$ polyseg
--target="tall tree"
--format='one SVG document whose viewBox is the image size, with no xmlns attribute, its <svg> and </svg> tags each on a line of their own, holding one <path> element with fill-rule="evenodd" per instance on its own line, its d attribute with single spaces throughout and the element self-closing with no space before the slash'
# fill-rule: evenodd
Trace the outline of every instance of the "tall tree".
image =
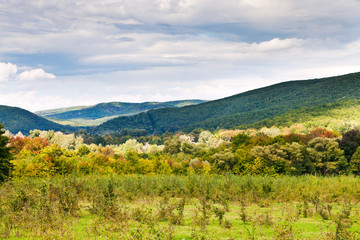
<svg viewBox="0 0 360 240">
<path fill-rule="evenodd" d="M 360 145 L 360 131 L 358 130 L 351 130 L 343 134 L 342 139 L 342 140 L 337 141 L 339 142 L 339 146 L 343 151 L 344 149 L 344 154 L 348 161 L 350 162 L 351 159 L 356 150 Z"/>
<path fill-rule="evenodd" d="M 12 157 L 12 155 L 10 152 L 10 148 L 7 146 L 9 142 L 9 138 L 3 134 L 6 132 L 1 128 L 5 127 L 1 124 L 0 125 L 0 183 L 4 181 L 10 176 L 10 172 L 12 167 L 12 165 L 10 161 Z"/>
</svg>

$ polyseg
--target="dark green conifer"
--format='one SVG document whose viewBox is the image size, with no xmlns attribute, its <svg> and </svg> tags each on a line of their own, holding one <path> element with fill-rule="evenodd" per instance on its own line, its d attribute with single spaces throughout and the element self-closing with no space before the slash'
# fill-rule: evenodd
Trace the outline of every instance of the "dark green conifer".
<svg viewBox="0 0 360 240">
<path fill-rule="evenodd" d="M 7 146 L 9 142 L 9 138 L 3 134 L 6 132 L 3 129 L 4 125 L 0 124 L 0 183 L 5 181 L 5 180 L 9 178 L 11 171 L 12 165 L 10 161 L 12 157 L 12 155 L 10 152 L 10 148 Z"/>
</svg>

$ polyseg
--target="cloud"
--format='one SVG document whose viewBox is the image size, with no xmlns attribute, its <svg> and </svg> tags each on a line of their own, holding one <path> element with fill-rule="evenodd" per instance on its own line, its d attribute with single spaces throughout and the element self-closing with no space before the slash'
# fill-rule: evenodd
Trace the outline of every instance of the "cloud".
<svg viewBox="0 0 360 240">
<path fill-rule="evenodd" d="M 0 93 L 0 101 L 2 105 L 15 106 L 23 108 L 27 110 L 33 111 L 38 110 L 49 109 L 54 108 L 58 106 L 70 104 L 73 103 L 68 99 L 64 98 L 60 96 L 56 96 L 44 95 L 40 94 L 36 91 L 15 91 L 8 93 Z"/>
<path fill-rule="evenodd" d="M 249 43 L 245 42 L 229 42 L 218 39 L 214 40 L 206 36 L 189 37 L 184 37 L 180 40 L 177 36 L 172 36 L 145 34 L 141 39 L 134 42 L 127 43 L 125 48 L 120 47 L 112 52 L 112 53 L 88 56 L 80 60 L 83 64 L 104 65 L 119 65 L 131 64 L 143 66 L 143 68 L 158 66 L 185 66 L 202 64 L 212 62 L 218 62 L 222 64 L 226 63 L 233 64 L 240 61 L 243 62 L 249 60 L 256 59 L 260 60 L 266 58 L 266 56 L 274 58 L 274 53 L 283 54 L 290 53 L 296 50 L 303 49 L 308 45 L 312 45 L 312 39 L 305 40 L 293 38 L 283 39 L 275 38 L 269 41 Z M 135 39 L 140 39 L 140 36 L 133 36 Z M 134 51 L 130 52 L 126 49 L 131 49 Z"/>
<path fill-rule="evenodd" d="M 0 62 L 0 82 L 6 82 L 10 80 L 17 72 L 17 66 L 13 64 L 9 63 L 4 63 Z"/>
<path fill-rule="evenodd" d="M 115 49 L 122 48 L 121 40 L 115 36 L 121 33 L 126 38 L 128 34 L 138 34 L 140 40 L 143 35 L 158 33 L 171 36 L 176 33 L 181 41 L 183 34 L 196 36 L 204 34 L 216 39 L 225 39 L 232 35 L 237 40 L 248 37 L 249 33 L 259 37 L 258 41 L 265 41 L 276 38 L 333 38 L 343 39 L 358 36 L 360 16 L 358 13 L 360 9 L 360 2 L 355 0 L 332 1 L 320 0 L 313 1 L 309 0 L 296 1 L 290 0 L 229 0 L 225 1 L 203 0 L 159 0 L 150 2 L 145 0 L 126 0 L 122 1 L 104 0 L 85 0 L 68 1 L 58 0 L 50 1 L 40 0 L 35 2 L 15 0 L 0 3 L 1 9 L 8 9 L 0 17 L 0 28 L 2 35 L 0 42 L 0 52 L 34 53 L 39 52 L 66 52 L 70 54 L 79 54 L 84 57 L 89 53 L 97 53 L 110 52 Z"/>
<path fill-rule="evenodd" d="M 302 47 L 302 45 L 307 41 L 303 40 L 294 38 L 283 39 L 275 38 L 271 40 L 263 42 L 251 44 L 257 50 L 263 52 L 272 51 L 276 51 L 289 50 L 287 49 Z"/>
<path fill-rule="evenodd" d="M 22 81 L 32 81 L 42 79 L 40 80 L 49 79 L 54 79 L 55 77 L 55 75 L 54 74 L 46 73 L 43 69 L 39 68 L 37 69 L 31 70 L 22 72 L 18 77 L 19 80 Z"/>
<path fill-rule="evenodd" d="M 107 24 L 117 22 L 124 24 L 154 24 L 163 23 L 179 25 L 194 25 L 214 23 L 245 22 L 257 23 L 266 19 L 268 23 L 279 23 L 285 19 L 292 22 L 314 20 L 329 18 L 333 18 L 346 21 L 358 19 L 357 9 L 359 8 L 359 2 L 355 0 L 332 1 L 322 0 L 303 0 L 299 1 L 287 0 L 275 0 L 271 1 L 263 0 L 229 0 L 225 1 L 203 0 L 158 0 L 154 1 L 140 0 L 124 0 L 120 1 L 108 0 L 86 0 L 66 1 L 60 0 L 48 1 L 44 0 L 32 1 L 27 1 L 16 0 L 3 3 L 1 7 L 6 7 L 8 14 L 17 15 L 21 18 L 16 18 L 16 24 L 21 23 L 20 26 L 35 27 L 31 23 L 35 22 L 40 23 L 39 27 L 51 27 L 50 30 L 60 26 L 69 26 L 74 19 L 92 20 L 99 19 Z M 25 26 L 24 20 L 29 20 Z M 22 15 L 25 11 L 29 14 Z M 282 25 L 286 25 L 285 21 Z"/>
<path fill-rule="evenodd" d="M 41 102 L 48 96 L 59 96 L 59 99 L 49 97 L 43 109 L 51 106 L 78 105 L 115 100 L 138 101 L 196 98 L 214 99 L 286 80 L 326 76 L 360 70 L 360 14 L 360 0 L 331 1 L 323 0 L 228 0 L 224 1 L 206 0 L 79 0 L 72 1 L 56 0 L 51 1 L 43 0 L 31 1 L 13 0 L 0 2 L 0 9 L 7 9 L 0 14 L 0 56 L 4 63 L 0 63 L 0 80 L 3 94 L 36 92 L 33 98 L 35 108 L 41 108 Z M 15 95 L 7 95 L 20 105 Z M 62 99 L 70 99 L 65 103 Z"/>
<path fill-rule="evenodd" d="M 230 0 L 226 1 L 200 0 L 159 0 L 155 1 L 135 0 L 125 0 L 121 1 L 107 0 L 45 1 L 47 0 L 29 1 L 14 0 L 0 3 L 1 9 L 8 9 L 0 17 L 0 30 L 2 34 L 0 41 L 0 54 L 35 55 L 39 53 L 62 53 L 75 63 L 71 65 L 82 73 L 97 70 L 102 72 L 120 69 L 128 70 L 162 66 L 186 66 L 213 61 L 238 63 L 247 61 L 252 62 L 271 52 L 282 54 L 312 48 L 310 41 L 326 43 L 328 39 L 341 43 L 345 38 L 347 43 L 353 41 L 352 36 L 360 32 L 359 16 L 360 2 L 355 0 L 347 0 L 336 2 L 304 0 L 300 1 L 284 0 L 267 1 L 263 0 Z M 352 24 L 353 29 L 347 28 L 347 24 Z"/>
<path fill-rule="evenodd" d="M 0 62 L 0 82 L 8 82 L 9 80 L 30 81 L 40 80 L 53 79 L 57 77 L 55 75 L 50 73 L 46 73 L 42 68 L 33 69 L 24 71 L 23 72 L 19 74 L 18 71 L 18 66 L 14 64 L 10 63 L 6 63 Z M 21 67 L 24 68 L 29 68 L 27 67 Z"/>
</svg>

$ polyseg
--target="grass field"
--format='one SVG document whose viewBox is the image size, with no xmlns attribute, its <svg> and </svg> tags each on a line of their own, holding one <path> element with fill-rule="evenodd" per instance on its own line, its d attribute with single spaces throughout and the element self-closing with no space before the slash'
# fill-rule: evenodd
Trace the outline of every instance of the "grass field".
<svg viewBox="0 0 360 240">
<path fill-rule="evenodd" d="M 0 186 L 0 238 L 9 239 L 360 239 L 359 213 L 360 185 L 359 178 L 350 176 L 326 177 L 303 176 L 299 177 L 281 177 L 277 178 L 256 176 L 145 176 L 129 175 L 127 176 L 96 176 L 78 177 L 72 176 L 48 179 L 31 179 L 15 180 Z"/>
</svg>

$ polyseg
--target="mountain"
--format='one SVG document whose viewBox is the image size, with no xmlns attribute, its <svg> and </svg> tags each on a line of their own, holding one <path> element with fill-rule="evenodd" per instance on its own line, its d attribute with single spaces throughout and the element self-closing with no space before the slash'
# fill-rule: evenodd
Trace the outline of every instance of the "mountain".
<svg viewBox="0 0 360 240">
<path fill-rule="evenodd" d="M 55 123 L 43 118 L 36 115 L 22 108 L 0 105 L 0 123 L 4 125 L 4 128 L 12 132 L 12 133 L 16 133 L 20 131 L 25 134 L 29 133 L 29 131 L 34 129 L 45 130 L 53 130 L 57 131 L 64 130 L 74 130 L 74 128 L 69 126 L 65 126 Z"/>
<path fill-rule="evenodd" d="M 98 126 L 95 130 L 99 132 L 110 131 L 117 131 L 125 128 L 132 129 L 144 129 L 151 133 L 163 133 L 167 131 L 173 132 L 181 130 L 188 131 L 198 128 L 213 130 L 220 128 L 231 128 L 239 126 L 248 127 L 258 123 L 267 124 L 286 124 L 286 119 L 291 119 L 292 115 L 302 116 L 301 111 L 305 112 L 318 109 L 322 106 L 333 105 L 360 100 L 360 72 L 340 76 L 309 80 L 302 80 L 285 82 L 257 89 L 214 101 L 210 101 L 196 105 L 179 108 L 168 108 L 152 110 L 134 116 L 124 117 L 119 117 L 108 121 Z"/>
<path fill-rule="evenodd" d="M 179 100 L 181 101 L 157 102 L 131 103 L 122 102 L 118 102 L 102 103 L 96 105 L 90 106 L 80 106 L 76 107 L 55 109 L 36 112 L 39 116 L 42 116 L 52 121 L 57 122 L 62 124 L 66 124 L 80 126 L 95 126 L 100 124 L 108 120 L 121 116 L 126 116 L 133 115 L 153 109 L 176 107 L 180 107 L 202 103 L 205 101 L 203 100 Z"/>
</svg>

